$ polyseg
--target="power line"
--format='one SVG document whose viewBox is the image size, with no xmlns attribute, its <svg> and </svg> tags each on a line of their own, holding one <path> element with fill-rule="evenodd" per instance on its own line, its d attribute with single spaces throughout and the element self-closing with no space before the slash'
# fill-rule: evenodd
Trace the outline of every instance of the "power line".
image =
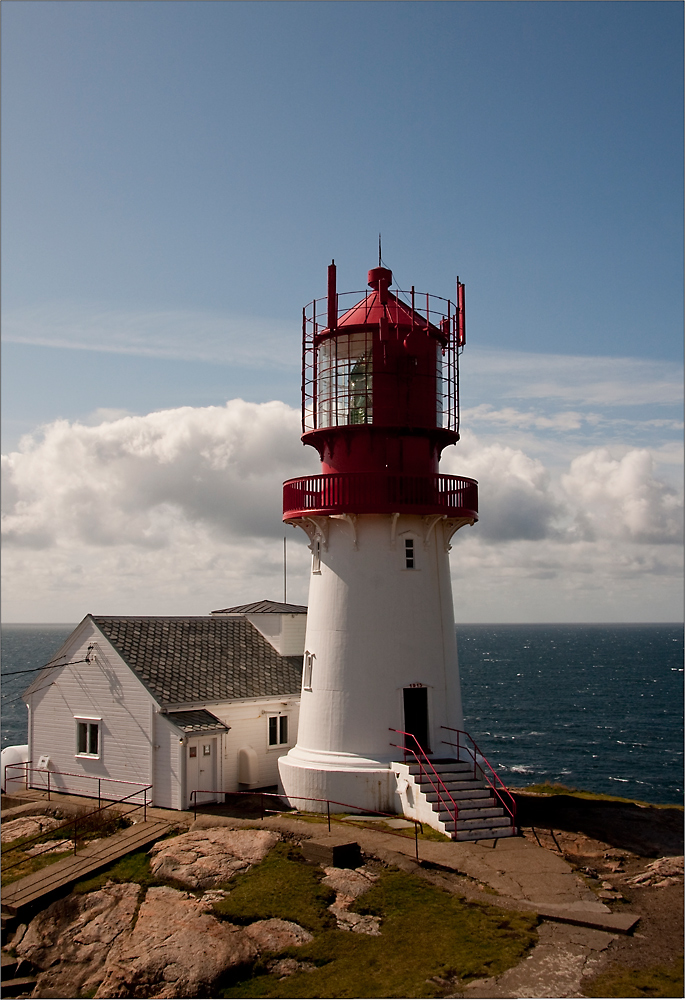
<svg viewBox="0 0 685 1000">
<path fill-rule="evenodd" d="M 91 659 L 87 657 L 84 659 L 55 664 L 51 663 L 39 667 L 22 670 L 7 672 L 2 672 L 2 678 L 39 671 L 45 669 L 51 669 L 68 665 L 83 663 L 90 663 Z"/>
</svg>

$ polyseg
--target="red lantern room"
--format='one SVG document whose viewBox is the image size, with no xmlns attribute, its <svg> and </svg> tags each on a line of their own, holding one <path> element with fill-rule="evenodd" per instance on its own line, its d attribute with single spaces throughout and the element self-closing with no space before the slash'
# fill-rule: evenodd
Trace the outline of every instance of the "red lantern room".
<svg viewBox="0 0 685 1000">
<path fill-rule="evenodd" d="M 441 450 L 459 440 L 459 357 L 465 342 L 465 310 L 464 285 L 457 280 L 456 303 L 431 294 L 391 290 L 392 271 L 382 266 L 368 272 L 369 292 L 337 293 L 335 263 L 328 268 L 328 296 L 314 301 L 303 310 L 302 441 L 317 448 L 322 464 L 321 475 L 292 480 L 284 483 L 284 521 L 319 514 L 352 513 L 416 513 L 477 520 L 477 485 L 473 480 L 437 473 Z"/>
</svg>

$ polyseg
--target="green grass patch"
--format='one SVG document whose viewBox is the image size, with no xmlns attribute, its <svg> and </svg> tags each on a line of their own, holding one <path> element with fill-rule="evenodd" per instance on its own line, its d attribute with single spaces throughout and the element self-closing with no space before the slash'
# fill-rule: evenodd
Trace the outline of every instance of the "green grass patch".
<svg viewBox="0 0 685 1000">
<path fill-rule="evenodd" d="M 684 992 L 683 957 L 668 965 L 661 965 L 640 969 L 627 969 L 615 968 L 599 975 L 583 990 L 586 997 L 674 997 L 683 998 Z"/>
<path fill-rule="evenodd" d="M 356 820 L 354 814 L 331 814 L 331 823 L 343 823 L 347 827 L 354 827 L 415 839 L 414 829 L 397 830 L 387 826 L 382 819 L 371 821 L 366 821 L 362 819 Z M 423 831 L 419 825 L 418 840 L 451 842 L 451 838 L 423 823 Z M 296 813 L 296 819 L 317 824 L 327 824 L 327 815 L 315 813 Z M 293 814 L 284 813 L 285 816 Z M 399 816 L 393 818 L 404 818 Z"/>
<path fill-rule="evenodd" d="M 335 897 L 335 892 L 320 883 L 324 873 L 320 868 L 307 865 L 299 848 L 284 841 L 277 844 L 263 861 L 245 874 L 235 876 L 224 887 L 230 890 L 230 895 L 213 907 L 217 913 L 234 923 L 243 924 L 274 917 L 296 922 L 314 933 L 318 933 L 335 925 L 335 920 L 327 909 Z"/>
<path fill-rule="evenodd" d="M 316 965 L 315 971 L 301 972 L 282 980 L 270 975 L 263 958 L 248 978 L 236 979 L 216 991 L 215 996 L 264 998 L 279 997 L 325 998 L 384 997 L 433 997 L 445 991 L 437 984 L 426 981 L 434 977 L 467 981 L 474 978 L 497 975 L 521 960 L 536 940 L 536 917 L 478 904 L 470 904 L 403 871 L 386 870 L 372 889 L 357 901 L 357 912 L 378 915 L 382 920 L 380 937 L 375 937 L 336 930 L 326 910 L 329 896 L 323 893 L 316 870 L 304 865 L 293 848 L 287 854 L 281 845 L 280 860 L 266 861 L 241 878 L 241 883 L 217 908 L 232 920 L 274 916 L 295 920 L 315 933 L 314 942 L 284 954 Z M 309 894 L 313 886 L 320 887 L 313 897 Z"/>
<path fill-rule="evenodd" d="M 649 803 L 639 800 L 602 793 L 590 792 L 556 783 L 540 783 L 518 788 L 510 786 L 512 792 L 532 793 L 544 795 L 565 795 L 588 800 L 621 802 L 656 808 L 683 810 L 683 806 L 672 804 L 661 804 Z"/>
<path fill-rule="evenodd" d="M 73 891 L 80 894 L 96 891 L 102 889 L 108 881 L 116 883 L 128 883 L 133 882 L 145 887 L 161 883 L 151 873 L 148 852 L 143 849 L 124 856 L 111 864 L 108 868 L 89 878 L 80 881 L 75 884 Z"/>
<path fill-rule="evenodd" d="M 33 857 L 24 853 L 18 848 L 12 850 L 11 855 L 8 850 L 8 863 L 14 866 L 10 869 L 2 872 L 2 886 L 7 886 L 27 875 L 32 874 L 54 863 L 72 855 L 73 851 L 69 850 L 46 854 Z M 16 848 L 16 841 L 9 845 L 9 847 Z M 32 846 L 36 843 L 32 841 L 28 846 Z M 3 848 L 3 855 L 6 849 Z"/>
</svg>

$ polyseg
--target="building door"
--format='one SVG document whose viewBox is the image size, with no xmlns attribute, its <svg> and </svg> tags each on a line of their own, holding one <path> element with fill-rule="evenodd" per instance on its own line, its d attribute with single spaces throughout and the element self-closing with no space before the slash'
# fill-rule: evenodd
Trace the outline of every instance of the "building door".
<svg viewBox="0 0 685 1000">
<path fill-rule="evenodd" d="M 186 790 L 189 806 L 193 805 L 193 799 L 196 798 L 197 804 L 217 801 L 217 738 L 212 738 L 188 739 L 186 766 Z M 198 793 L 195 797 L 190 798 L 193 791 Z"/>
<path fill-rule="evenodd" d="M 429 690 L 425 687 L 403 688 L 404 704 L 404 728 L 406 732 L 412 734 L 422 749 L 427 752 L 431 752 L 429 745 L 428 704 L 427 695 Z M 407 739 L 406 745 L 409 749 L 418 750 L 413 740 Z"/>
</svg>

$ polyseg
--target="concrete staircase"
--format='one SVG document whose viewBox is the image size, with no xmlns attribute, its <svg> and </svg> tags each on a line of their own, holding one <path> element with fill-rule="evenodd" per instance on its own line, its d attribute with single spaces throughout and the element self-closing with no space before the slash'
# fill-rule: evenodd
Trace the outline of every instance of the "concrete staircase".
<svg viewBox="0 0 685 1000">
<path fill-rule="evenodd" d="M 458 841 L 475 840 L 510 837 L 516 833 L 510 816 L 478 770 L 475 778 L 473 764 L 449 758 L 429 758 L 430 764 L 439 777 L 440 783 L 436 790 L 437 780 L 430 766 L 423 767 L 417 762 L 392 766 L 405 772 L 405 778 L 411 786 L 415 817 Z M 447 791 L 458 807 L 456 830 L 453 809 Z"/>
</svg>

